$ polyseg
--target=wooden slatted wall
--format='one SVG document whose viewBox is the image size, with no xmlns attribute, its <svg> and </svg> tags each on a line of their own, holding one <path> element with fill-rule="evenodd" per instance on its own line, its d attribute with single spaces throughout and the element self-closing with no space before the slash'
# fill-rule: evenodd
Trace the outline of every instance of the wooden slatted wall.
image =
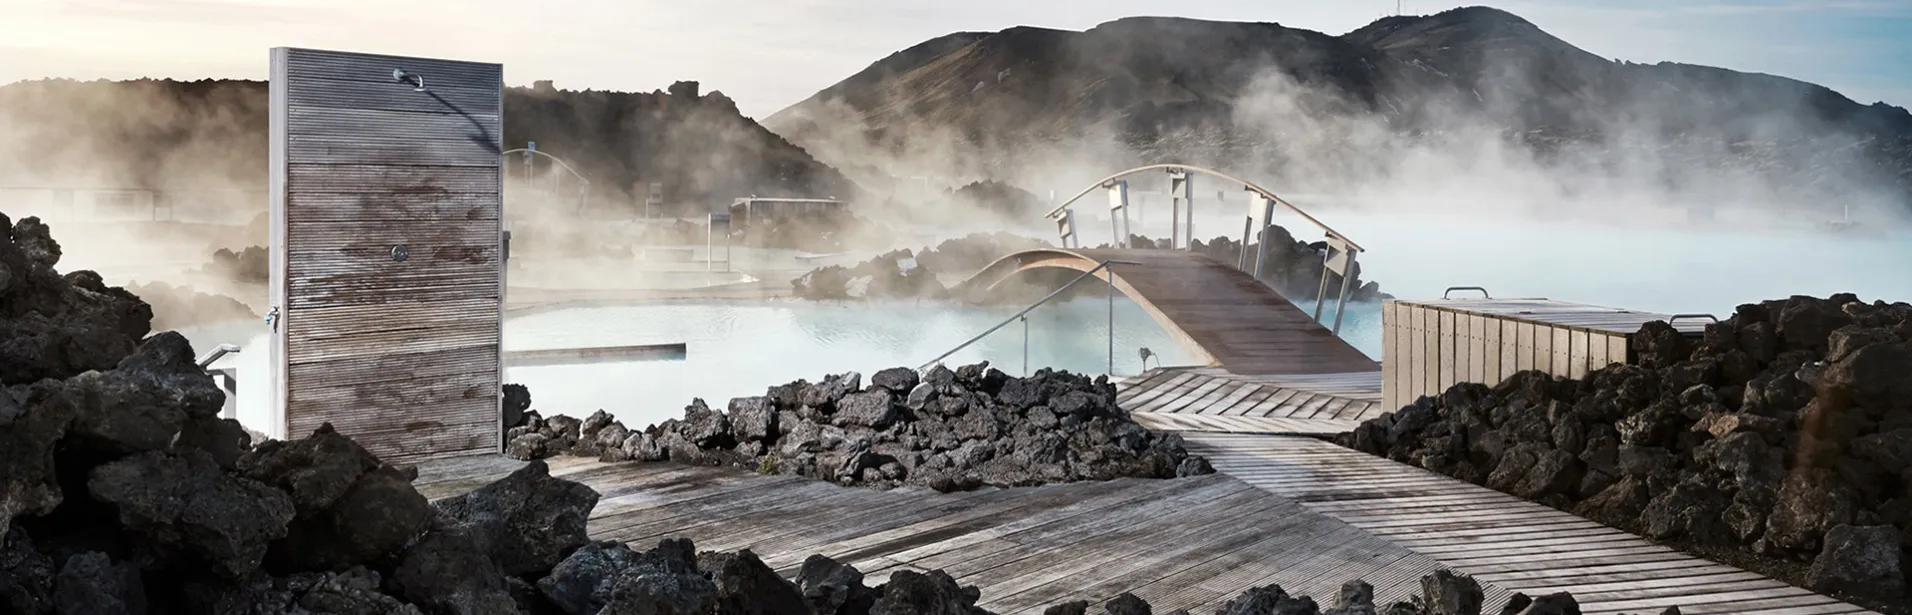
<svg viewBox="0 0 1912 615">
<path fill-rule="evenodd" d="M 1383 308 L 1383 405 L 1391 410 L 1410 404 L 1423 395 L 1435 396 L 1461 381 L 1495 385 L 1519 371 L 1536 370 L 1576 379 L 1609 364 L 1629 362 L 1630 337 L 1645 322 L 1670 319 L 1670 315 L 1585 305 L 1544 299 L 1474 299 L 1421 301 L 1385 300 Z M 1680 331 L 1694 336 L 1703 331 L 1704 321 L 1682 320 L 1674 324 Z"/>
<path fill-rule="evenodd" d="M 276 435 L 297 439 L 328 422 L 385 459 L 413 459 L 497 451 L 501 445 L 500 402 L 503 284 L 501 211 L 502 65 L 288 48 L 274 48 L 271 55 L 272 291 L 278 315 L 273 338 Z M 394 78 L 394 68 L 423 77 L 424 92 Z"/>
</svg>

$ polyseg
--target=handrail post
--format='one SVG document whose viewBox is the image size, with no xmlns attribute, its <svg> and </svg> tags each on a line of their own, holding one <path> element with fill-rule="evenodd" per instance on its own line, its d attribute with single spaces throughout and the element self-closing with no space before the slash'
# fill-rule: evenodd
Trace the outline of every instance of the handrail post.
<svg viewBox="0 0 1912 615">
<path fill-rule="evenodd" d="M 1028 365 L 1029 329 L 1027 315 L 1019 317 L 1023 325 L 1022 371 L 1023 378 L 1029 376 Z"/>
<path fill-rule="evenodd" d="M 1358 252 L 1350 250 L 1346 252 L 1347 258 L 1342 274 L 1343 278 L 1337 304 L 1337 308 L 1333 326 L 1331 330 L 1333 334 L 1338 335 L 1355 276 L 1355 265 Z"/>
<path fill-rule="evenodd" d="M 1109 266 L 1108 271 L 1108 352 L 1108 376 L 1114 378 L 1113 365 L 1114 361 L 1113 326 L 1113 306 L 1115 293 L 1113 269 Z"/>
<path fill-rule="evenodd" d="M 1084 272 L 1076 278 L 1010 317 L 928 362 L 918 367 L 918 371 L 926 369 L 980 340 L 1053 299 L 1069 288 L 1100 271 L 1110 269 L 1113 264 L 1140 264 L 1128 261 L 1113 260 L 1101 261 L 1097 266 Z M 1112 323 L 1113 277 L 1112 268 L 1110 275 L 1111 295 L 1111 314 L 1110 318 Z M 1112 349 L 1113 345 L 1111 332 L 1111 366 L 1113 357 Z"/>
</svg>

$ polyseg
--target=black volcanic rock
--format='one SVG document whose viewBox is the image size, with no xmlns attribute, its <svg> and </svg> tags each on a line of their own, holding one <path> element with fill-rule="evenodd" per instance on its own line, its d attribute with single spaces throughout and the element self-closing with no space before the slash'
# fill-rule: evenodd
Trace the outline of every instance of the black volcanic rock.
<svg viewBox="0 0 1912 615">
<path fill-rule="evenodd" d="M 1367 422 L 1339 439 L 1341 444 L 1579 513 L 1598 522 L 1694 548 L 1732 553 L 1796 584 L 1842 593 L 1873 606 L 1904 605 L 1911 552 L 1901 538 L 1912 524 L 1912 389 L 1905 386 L 1912 367 L 1912 304 L 1859 301 L 1846 293 L 1823 299 L 1803 296 L 1746 305 L 1693 340 L 1661 322 L 1648 323 L 1633 337 L 1638 364 L 1604 366 L 1576 382 L 1535 371 L 1518 373 L 1495 387 L 1464 383 Z M 1813 561 L 1811 572 L 1803 577 L 1792 561 Z"/>
<path fill-rule="evenodd" d="M 919 376 L 907 367 L 882 370 L 866 388 L 859 373 L 833 375 L 818 383 L 799 381 L 770 388 L 764 396 L 732 399 L 727 414 L 708 407 L 701 399 L 692 401 L 683 419 L 673 419 L 629 434 L 613 451 L 582 445 L 561 446 L 560 417 L 533 420 L 518 428 L 508 450 L 517 457 L 532 458 L 568 453 L 613 461 L 671 461 L 699 465 L 728 465 L 762 472 L 796 474 L 843 484 L 888 488 L 913 484 L 946 491 L 1132 477 L 1167 478 L 1214 473 L 1205 458 L 1188 454 L 1177 435 L 1154 433 L 1135 423 L 1114 402 L 1114 388 L 1103 380 L 1044 368 L 1028 378 L 1010 377 L 984 363 L 951 370 L 938 365 Z"/>
</svg>

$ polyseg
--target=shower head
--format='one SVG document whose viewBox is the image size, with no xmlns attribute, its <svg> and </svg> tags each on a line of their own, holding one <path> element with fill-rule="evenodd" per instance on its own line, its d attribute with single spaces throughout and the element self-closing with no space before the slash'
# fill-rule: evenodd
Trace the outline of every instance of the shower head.
<svg viewBox="0 0 1912 615">
<path fill-rule="evenodd" d="M 414 91 L 421 92 L 426 91 L 423 76 L 414 73 L 410 73 L 402 69 L 393 69 L 392 74 L 393 78 L 398 82 L 410 84 L 414 86 Z"/>
</svg>

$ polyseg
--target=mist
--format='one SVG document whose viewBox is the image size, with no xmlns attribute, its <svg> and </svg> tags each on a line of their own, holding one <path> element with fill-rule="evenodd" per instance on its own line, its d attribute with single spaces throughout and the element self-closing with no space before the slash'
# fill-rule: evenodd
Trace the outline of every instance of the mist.
<svg viewBox="0 0 1912 615">
<path fill-rule="evenodd" d="M 1803 230 L 1844 217 L 1902 230 L 1912 216 L 1912 116 L 1897 107 L 1859 105 L 1829 89 L 1784 78 L 1675 64 L 1642 65 L 1603 59 L 1573 47 L 1514 17 L 1491 9 L 1459 9 L 1431 18 L 1389 18 L 1340 38 L 1277 26 L 1156 18 L 1124 19 L 1081 33 L 1018 27 L 990 35 L 954 35 L 899 53 L 839 87 L 874 74 L 899 74 L 884 85 L 824 93 L 766 120 L 825 161 L 839 166 L 886 168 L 899 175 L 1003 180 L 1039 194 L 1069 195 L 1114 171 L 1152 163 L 1177 162 L 1209 167 L 1257 182 L 1279 194 L 1320 195 L 1327 199 L 1289 199 L 1306 208 L 1567 220 L 1638 225 L 1690 224 L 1699 228 L 1790 227 Z M 911 68 L 908 55 L 944 51 L 934 61 Z"/>
</svg>

